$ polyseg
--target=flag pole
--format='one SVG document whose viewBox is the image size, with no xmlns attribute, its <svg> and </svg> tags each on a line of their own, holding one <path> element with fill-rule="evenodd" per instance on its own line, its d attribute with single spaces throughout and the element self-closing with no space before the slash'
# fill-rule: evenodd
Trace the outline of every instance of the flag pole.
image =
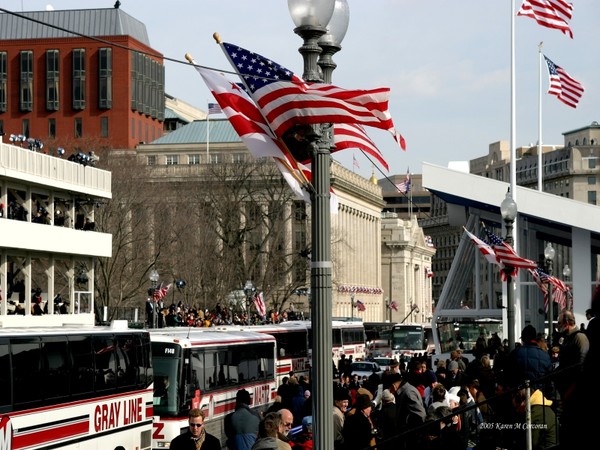
<svg viewBox="0 0 600 450">
<path fill-rule="evenodd" d="M 537 145 L 538 155 L 538 191 L 543 192 L 543 175 L 542 138 L 542 70 L 542 62 L 543 57 L 542 50 L 543 42 L 540 42 L 538 47 L 539 53 L 539 81 L 538 104 L 538 141 Z"/>
<path fill-rule="evenodd" d="M 207 133 L 206 148 L 207 164 L 209 164 L 210 163 L 209 158 L 209 139 L 210 133 L 209 118 L 210 114 L 207 110 L 206 123 L 207 121 Z"/>
</svg>

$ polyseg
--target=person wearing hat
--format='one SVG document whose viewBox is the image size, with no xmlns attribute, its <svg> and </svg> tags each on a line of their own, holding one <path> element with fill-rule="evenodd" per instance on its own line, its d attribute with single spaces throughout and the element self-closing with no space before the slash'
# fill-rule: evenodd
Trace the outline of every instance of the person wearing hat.
<svg viewBox="0 0 600 450">
<path fill-rule="evenodd" d="M 302 419 L 302 430 L 293 440 L 294 446 L 293 444 L 294 449 L 299 450 L 313 450 L 313 435 L 312 416 L 307 416 Z"/>
<path fill-rule="evenodd" d="M 522 345 L 514 348 L 509 354 L 508 363 L 511 370 L 507 372 L 509 385 L 513 388 L 517 388 L 528 379 L 531 383 L 531 386 L 536 389 L 543 387 L 545 380 L 552 370 L 552 362 L 549 354 L 538 346 L 537 341 L 537 333 L 535 328 L 531 325 L 527 325 L 522 329 L 521 338 Z"/>
<path fill-rule="evenodd" d="M 373 424 L 370 416 L 372 411 L 372 400 L 366 395 L 362 394 L 356 396 L 355 406 L 356 412 L 345 419 L 342 433 L 344 438 L 344 450 L 362 450 L 376 444 L 375 439 L 376 430 Z"/>
<path fill-rule="evenodd" d="M 451 387 L 458 386 L 462 386 L 466 380 L 462 371 L 460 370 L 458 362 L 452 359 L 448 365 L 447 370 L 447 374 L 446 378 L 443 383 L 448 391 Z"/>
<path fill-rule="evenodd" d="M 396 410 L 395 397 L 389 389 L 384 389 L 382 395 L 382 400 L 381 409 L 373 413 L 374 417 L 374 421 L 381 434 L 381 439 L 385 441 L 397 435 L 398 433 L 396 414 Z M 390 449 L 392 446 L 390 441 L 390 443 Z"/>
<path fill-rule="evenodd" d="M 345 421 L 345 414 L 347 410 L 349 401 L 349 394 L 345 389 L 339 388 L 334 390 L 333 426 L 334 444 L 334 449 L 339 450 L 343 448 L 344 444 L 343 429 Z"/>
</svg>

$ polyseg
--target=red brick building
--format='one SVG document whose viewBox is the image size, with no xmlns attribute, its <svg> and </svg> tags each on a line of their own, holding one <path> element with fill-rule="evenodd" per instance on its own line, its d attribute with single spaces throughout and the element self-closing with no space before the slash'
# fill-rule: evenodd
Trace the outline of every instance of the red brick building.
<svg viewBox="0 0 600 450">
<path fill-rule="evenodd" d="M 118 8 L 104 9 L 36 11 L 14 14 L 8 13 L 0 14 L 0 131 L 4 131 L 6 140 L 18 135 L 39 140 L 50 145 L 43 150 L 62 147 L 69 151 L 76 149 L 84 150 L 92 141 L 95 148 L 133 148 L 141 142 L 150 142 L 162 136 L 165 106 L 165 74 L 162 55 L 150 46 L 145 25 Z"/>
</svg>

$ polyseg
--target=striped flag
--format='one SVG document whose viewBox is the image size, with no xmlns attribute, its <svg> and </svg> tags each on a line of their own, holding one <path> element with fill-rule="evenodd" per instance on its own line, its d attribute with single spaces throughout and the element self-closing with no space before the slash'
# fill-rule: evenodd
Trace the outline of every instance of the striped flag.
<svg viewBox="0 0 600 450">
<path fill-rule="evenodd" d="M 256 295 L 255 296 L 253 300 L 258 313 L 263 318 L 266 314 L 266 306 L 264 301 L 263 292 L 261 292 Z"/>
<path fill-rule="evenodd" d="M 360 149 L 367 154 L 373 156 L 385 169 L 389 171 L 389 166 L 380 151 L 375 144 L 369 137 L 362 126 L 355 124 L 336 124 L 334 126 L 334 136 L 335 152 L 350 148 Z"/>
<path fill-rule="evenodd" d="M 362 301 L 360 300 L 356 300 L 356 306 L 357 310 L 362 312 L 365 311 L 366 311 L 366 307 Z"/>
<path fill-rule="evenodd" d="M 154 301 L 158 301 L 164 298 L 169 290 L 171 286 L 171 284 L 164 286 L 161 282 L 161 285 L 154 290 L 153 295 L 153 299 Z"/>
<path fill-rule="evenodd" d="M 548 92 L 549 94 L 554 95 L 561 101 L 567 105 L 576 108 L 577 105 L 584 91 L 583 86 L 560 67 L 556 65 L 548 58 L 544 55 L 548 67 L 550 84 Z"/>
<path fill-rule="evenodd" d="M 354 155 L 353 156 L 353 166 L 359 169 L 360 169 L 360 166 Z"/>
<path fill-rule="evenodd" d="M 276 136 L 281 137 L 293 126 L 326 123 L 353 123 L 388 130 L 400 146 L 404 140 L 395 128 L 388 107 L 390 88 L 380 88 L 369 90 L 349 90 L 322 83 L 307 83 L 288 69 L 264 57 L 233 44 L 220 43 L 231 64 L 243 80 L 252 97 L 265 116 Z"/>
<path fill-rule="evenodd" d="M 396 302 L 397 301 L 392 301 L 389 303 L 389 307 L 391 310 L 398 311 L 398 306 Z"/>
<path fill-rule="evenodd" d="M 553 295 L 553 301 L 559 304 L 560 309 L 565 309 L 567 306 L 567 298 L 569 291 L 569 289 L 564 282 L 555 277 L 548 274 L 538 267 L 537 269 L 528 269 L 534 280 L 544 296 L 544 308 L 546 312 L 548 309 L 549 297 L 548 288 L 549 284 L 553 286 L 552 297 Z"/>
<path fill-rule="evenodd" d="M 533 269 L 537 268 L 537 263 L 534 261 L 520 257 L 514 250 L 514 249 L 498 236 L 493 233 L 486 228 L 484 230 L 487 236 L 491 246 L 494 250 L 496 254 L 496 258 L 502 266 L 513 268 L 512 276 L 516 276 L 519 268 L 528 269 Z"/>
<path fill-rule="evenodd" d="M 208 103 L 208 113 L 209 115 L 214 114 L 221 114 L 222 112 L 220 105 L 217 103 Z"/>
<path fill-rule="evenodd" d="M 562 0 L 525 0 L 517 13 L 518 16 L 524 16 L 532 18 L 540 25 L 550 28 L 559 29 L 565 34 L 573 38 L 573 34 L 568 22 L 572 19 L 573 4 Z"/>
<path fill-rule="evenodd" d="M 409 170 L 407 170 L 406 176 L 404 180 L 402 182 L 395 184 L 396 189 L 401 193 L 405 194 L 409 192 L 410 191 L 411 183 Z"/>
<path fill-rule="evenodd" d="M 496 253 L 489 244 L 488 244 L 471 233 L 464 227 L 463 228 L 467 235 L 476 246 L 489 263 L 500 265 L 496 257 Z"/>
</svg>

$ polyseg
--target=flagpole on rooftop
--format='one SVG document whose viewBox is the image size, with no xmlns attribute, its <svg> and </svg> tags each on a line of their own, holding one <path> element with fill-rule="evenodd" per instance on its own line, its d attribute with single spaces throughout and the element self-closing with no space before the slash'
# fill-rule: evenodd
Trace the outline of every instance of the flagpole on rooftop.
<svg viewBox="0 0 600 450">
<path fill-rule="evenodd" d="M 209 150 L 210 132 L 210 128 L 209 121 L 210 113 L 211 112 L 207 111 L 206 120 L 207 129 L 206 134 L 207 132 L 206 145 L 206 153 L 207 159 L 206 163 L 208 164 L 210 163 L 209 158 Z"/>
</svg>

